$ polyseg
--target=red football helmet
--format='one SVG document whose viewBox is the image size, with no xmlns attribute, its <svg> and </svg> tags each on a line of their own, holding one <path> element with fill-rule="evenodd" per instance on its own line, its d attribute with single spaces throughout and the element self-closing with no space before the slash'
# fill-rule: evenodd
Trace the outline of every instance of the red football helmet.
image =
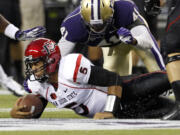
<svg viewBox="0 0 180 135">
<path fill-rule="evenodd" d="M 55 72 L 56 68 L 58 67 L 61 56 L 60 54 L 60 50 L 57 44 L 52 40 L 45 38 L 39 38 L 37 39 L 32 41 L 27 47 L 25 51 L 25 59 L 26 71 L 26 75 L 30 77 L 32 74 L 33 76 L 36 71 L 32 71 L 31 67 L 32 63 L 35 63 L 41 60 L 42 60 L 44 64 L 40 69 L 41 70 L 45 70 L 44 75 L 38 78 L 35 75 L 35 80 L 42 81 L 44 81 L 48 79 L 49 75 L 50 74 L 54 72 Z"/>
</svg>

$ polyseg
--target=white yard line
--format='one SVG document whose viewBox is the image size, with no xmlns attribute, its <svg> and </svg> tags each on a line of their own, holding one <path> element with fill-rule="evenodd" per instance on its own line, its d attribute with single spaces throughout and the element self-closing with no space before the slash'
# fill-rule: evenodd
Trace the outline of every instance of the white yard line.
<svg viewBox="0 0 180 135">
<path fill-rule="evenodd" d="M 24 119 L 14 119 L 8 118 L 10 119 L 0 119 L 0 131 L 39 131 L 58 130 L 122 130 L 129 129 L 127 130 L 142 129 L 179 129 L 180 127 L 180 121 L 168 121 L 154 120 L 134 119 L 125 119 L 127 120 L 121 119 L 115 119 L 103 120 L 83 119 L 38 119 L 34 120 L 30 119 L 22 120 Z"/>
<path fill-rule="evenodd" d="M 12 94 L 10 91 L 6 90 L 4 90 L 0 89 L 0 95 L 8 95 Z"/>
</svg>

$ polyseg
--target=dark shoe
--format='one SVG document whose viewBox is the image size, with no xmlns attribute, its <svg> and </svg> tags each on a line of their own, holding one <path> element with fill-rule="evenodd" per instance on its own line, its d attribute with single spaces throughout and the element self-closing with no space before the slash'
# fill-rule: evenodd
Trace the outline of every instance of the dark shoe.
<svg viewBox="0 0 180 135">
<path fill-rule="evenodd" d="M 171 112 L 162 117 L 162 120 L 180 120 L 180 103 L 176 103 L 175 107 L 173 108 Z"/>
</svg>

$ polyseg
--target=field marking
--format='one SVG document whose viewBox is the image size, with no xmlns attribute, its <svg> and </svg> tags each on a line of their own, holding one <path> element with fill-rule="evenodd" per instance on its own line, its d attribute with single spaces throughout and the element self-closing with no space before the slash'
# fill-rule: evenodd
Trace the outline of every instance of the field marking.
<svg viewBox="0 0 180 135">
<path fill-rule="evenodd" d="M 124 130 L 129 129 L 127 130 L 144 129 L 180 129 L 180 121 L 167 121 L 157 120 L 133 119 L 113 119 L 103 120 L 83 119 L 47 119 L 43 118 L 34 120 L 32 119 L 13 119 L 10 118 L 6 119 L 0 119 L 0 131 L 39 131 L 58 130 Z"/>
<path fill-rule="evenodd" d="M 13 93 L 9 91 L 8 90 L 2 89 L 0 87 L 0 95 L 11 95 Z"/>
</svg>

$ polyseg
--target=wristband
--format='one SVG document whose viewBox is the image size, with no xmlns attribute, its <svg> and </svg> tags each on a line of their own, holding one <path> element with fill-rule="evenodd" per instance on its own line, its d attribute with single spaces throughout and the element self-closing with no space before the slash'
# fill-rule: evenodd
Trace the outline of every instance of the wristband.
<svg viewBox="0 0 180 135">
<path fill-rule="evenodd" d="M 106 103 L 104 110 L 104 112 L 113 112 L 111 113 L 115 114 L 119 111 L 117 110 L 122 110 L 121 101 L 120 103 L 120 98 L 116 97 L 118 96 L 112 95 L 108 95 Z"/>
<path fill-rule="evenodd" d="M 13 24 L 9 24 L 6 28 L 4 32 L 4 34 L 12 39 L 15 39 L 15 35 L 18 30 L 19 32 L 19 29 L 15 26 Z"/>
</svg>

